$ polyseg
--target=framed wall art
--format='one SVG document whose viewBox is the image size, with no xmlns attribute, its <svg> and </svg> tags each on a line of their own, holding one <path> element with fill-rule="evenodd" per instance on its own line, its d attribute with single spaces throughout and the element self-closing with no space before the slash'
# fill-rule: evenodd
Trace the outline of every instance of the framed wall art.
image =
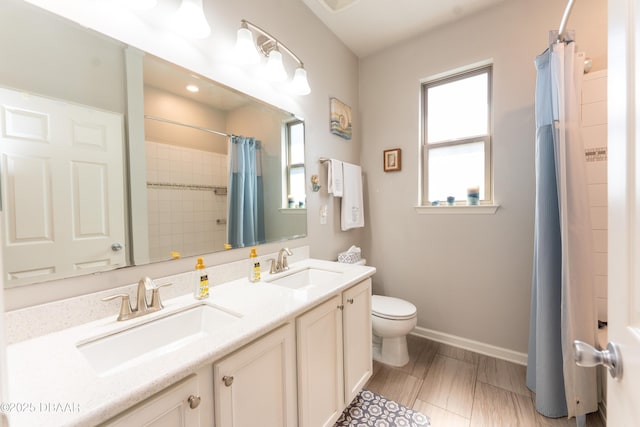
<svg viewBox="0 0 640 427">
<path fill-rule="evenodd" d="M 351 107 L 347 105 L 335 98 L 330 98 L 330 132 L 348 140 L 352 139 L 352 116 Z"/>
<path fill-rule="evenodd" d="M 395 148 L 397 149 L 384 150 L 383 157 L 384 172 L 398 171 L 402 170 L 401 169 L 401 148 Z"/>
</svg>

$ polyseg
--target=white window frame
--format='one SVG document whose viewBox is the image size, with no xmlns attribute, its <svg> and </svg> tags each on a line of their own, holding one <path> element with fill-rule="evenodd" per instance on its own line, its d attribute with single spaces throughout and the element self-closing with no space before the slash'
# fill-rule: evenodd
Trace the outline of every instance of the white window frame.
<svg viewBox="0 0 640 427">
<path fill-rule="evenodd" d="M 305 163 L 292 163 L 291 158 L 291 127 L 300 124 L 303 126 L 303 140 L 306 133 L 306 128 L 304 120 L 298 119 L 294 120 L 291 120 L 284 123 L 283 142 L 284 147 L 283 154 L 283 175 L 283 209 L 289 209 L 288 204 L 288 196 L 291 192 L 290 181 L 290 171 L 294 168 L 302 168 L 306 181 L 306 176 Z M 297 211 L 301 211 L 301 208 L 293 208 Z M 306 207 L 306 201 L 305 203 L 305 209 Z"/>
<path fill-rule="evenodd" d="M 492 147 L 492 137 L 493 133 L 492 124 L 493 102 L 492 92 L 493 82 L 493 64 L 489 61 L 438 75 L 421 81 L 421 109 L 420 120 L 422 128 L 420 146 L 421 150 L 422 168 L 420 198 L 421 202 L 418 211 L 422 213 L 429 211 L 429 213 L 446 213 L 450 212 L 463 213 L 469 208 L 476 213 L 494 213 L 498 206 L 494 205 Z M 427 92 L 429 88 L 485 73 L 488 74 L 487 85 L 489 107 L 487 117 L 487 134 L 429 144 L 427 140 L 428 133 L 427 106 Z M 442 206 L 443 200 L 440 206 L 434 206 L 432 211 L 428 193 L 428 173 L 429 149 L 466 144 L 474 142 L 483 142 L 484 146 L 485 172 L 484 197 L 478 206 L 466 206 L 466 201 L 457 200 L 455 206 Z"/>
</svg>

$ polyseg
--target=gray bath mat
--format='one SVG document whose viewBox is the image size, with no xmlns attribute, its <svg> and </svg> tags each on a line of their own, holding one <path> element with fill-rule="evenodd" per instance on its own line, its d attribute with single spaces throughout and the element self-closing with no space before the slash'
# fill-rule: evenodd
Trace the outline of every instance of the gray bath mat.
<svg viewBox="0 0 640 427">
<path fill-rule="evenodd" d="M 429 426 L 430 422 L 429 417 L 421 413 L 408 408 L 398 403 L 370 391 L 366 390 L 362 390 L 344 411 L 336 423 L 334 427 L 364 427 L 368 426 L 381 427 L 410 427 Z"/>
</svg>

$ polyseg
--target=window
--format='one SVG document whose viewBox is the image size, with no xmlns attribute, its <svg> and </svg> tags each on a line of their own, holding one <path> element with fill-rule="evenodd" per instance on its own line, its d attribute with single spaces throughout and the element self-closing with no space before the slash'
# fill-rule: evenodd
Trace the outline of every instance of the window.
<svg viewBox="0 0 640 427">
<path fill-rule="evenodd" d="M 455 200 L 455 204 L 463 205 L 467 203 L 467 194 L 470 189 L 478 186 L 480 203 L 492 204 L 491 129 L 491 65 L 423 83 L 422 91 L 423 101 L 423 168 L 424 172 L 423 201 L 438 201 L 442 203 L 452 196 Z"/>
<path fill-rule="evenodd" d="M 306 207 L 304 154 L 304 122 L 297 120 L 286 123 L 286 138 L 285 142 L 286 146 L 286 168 L 285 172 L 286 180 L 286 192 L 287 198 L 285 207 L 290 208 L 299 208 Z"/>
</svg>

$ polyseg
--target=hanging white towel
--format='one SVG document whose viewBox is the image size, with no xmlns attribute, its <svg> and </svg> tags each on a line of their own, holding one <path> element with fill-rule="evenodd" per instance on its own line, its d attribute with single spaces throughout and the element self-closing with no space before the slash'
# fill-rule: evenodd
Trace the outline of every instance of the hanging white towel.
<svg viewBox="0 0 640 427">
<path fill-rule="evenodd" d="M 341 229 L 344 231 L 353 228 L 364 227 L 363 197 L 362 182 L 362 171 L 360 166 L 343 162 L 343 172 L 344 192 L 341 203 Z"/>
<path fill-rule="evenodd" d="M 334 197 L 343 197 L 343 162 L 335 159 L 330 159 L 328 163 L 328 181 L 327 190 L 329 194 L 333 194 Z"/>
</svg>

